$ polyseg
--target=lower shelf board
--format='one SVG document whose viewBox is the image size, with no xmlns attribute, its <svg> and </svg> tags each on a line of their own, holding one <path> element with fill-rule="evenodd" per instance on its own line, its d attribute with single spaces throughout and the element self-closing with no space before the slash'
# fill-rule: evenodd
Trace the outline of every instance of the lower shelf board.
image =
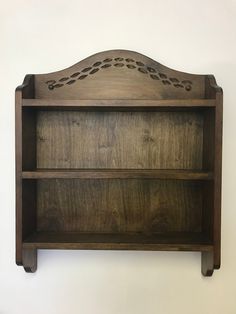
<svg viewBox="0 0 236 314">
<path fill-rule="evenodd" d="M 142 250 L 165 251 L 193 251 L 210 252 L 213 250 L 213 246 L 201 233 L 153 234 L 148 235 L 139 233 L 135 234 L 131 233 L 125 234 L 110 234 L 100 233 L 96 234 L 92 233 L 52 232 L 36 232 L 26 239 L 23 243 L 23 248 L 30 249 L 86 249 L 91 250 L 95 249 L 110 250 Z"/>
</svg>

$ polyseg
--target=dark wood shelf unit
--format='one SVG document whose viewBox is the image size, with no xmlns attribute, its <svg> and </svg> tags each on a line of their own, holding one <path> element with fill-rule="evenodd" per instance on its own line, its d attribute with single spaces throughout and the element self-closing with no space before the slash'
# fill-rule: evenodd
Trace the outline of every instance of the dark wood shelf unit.
<svg viewBox="0 0 236 314">
<path fill-rule="evenodd" d="M 16 263 L 23 266 L 28 273 L 37 270 L 37 249 L 98 249 L 179 251 L 199 251 L 202 255 L 202 275 L 209 276 L 220 267 L 221 185 L 222 115 L 223 94 L 213 75 L 194 75 L 173 70 L 139 53 L 123 50 L 113 50 L 96 54 L 64 70 L 47 74 L 27 75 L 22 85 L 16 89 Z"/>
</svg>

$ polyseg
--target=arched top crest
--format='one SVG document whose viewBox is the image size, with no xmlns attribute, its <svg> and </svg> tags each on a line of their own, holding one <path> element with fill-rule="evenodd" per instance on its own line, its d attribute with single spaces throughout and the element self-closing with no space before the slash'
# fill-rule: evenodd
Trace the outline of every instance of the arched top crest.
<svg viewBox="0 0 236 314">
<path fill-rule="evenodd" d="M 171 69 L 155 61 L 148 57 L 136 52 L 125 50 L 109 50 L 111 51 L 100 52 L 89 57 L 64 70 L 46 74 L 39 74 L 35 75 L 35 98 L 68 99 L 169 99 L 204 98 L 205 75 L 198 75 L 185 73 Z"/>
</svg>

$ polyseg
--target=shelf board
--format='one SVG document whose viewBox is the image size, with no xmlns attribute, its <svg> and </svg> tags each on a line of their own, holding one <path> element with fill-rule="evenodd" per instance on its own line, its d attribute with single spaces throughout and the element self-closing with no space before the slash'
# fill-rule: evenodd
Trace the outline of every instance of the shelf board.
<svg viewBox="0 0 236 314">
<path fill-rule="evenodd" d="M 22 171 L 22 179 L 168 179 L 191 180 L 213 180 L 213 173 L 204 171 L 182 170 L 173 170 L 141 169 L 62 169 L 40 169 L 42 170 L 30 171 Z"/>
<path fill-rule="evenodd" d="M 23 247 L 29 249 L 37 248 L 38 249 L 97 249 L 132 250 L 149 250 L 172 251 L 213 251 L 213 245 L 200 233 L 182 233 L 160 234 L 153 234 L 147 235 L 139 233 L 117 234 L 110 234 L 100 233 L 98 234 L 88 233 L 56 232 L 36 232 L 23 242 Z"/>
<path fill-rule="evenodd" d="M 116 108 L 127 108 L 131 107 L 136 108 L 152 108 L 154 109 L 158 107 L 215 107 L 216 102 L 215 99 L 174 99 L 160 100 L 152 99 L 154 100 L 146 99 L 122 99 L 118 100 L 112 99 L 89 99 L 73 100 L 51 99 L 22 99 L 22 106 L 27 107 L 41 107 L 45 108 L 56 107 L 66 107 L 71 108 L 75 107 L 84 109 L 89 108 L 96 108 L 100 107 L 107 108 L 111 107 L 115 109 Z"/>
</svg>

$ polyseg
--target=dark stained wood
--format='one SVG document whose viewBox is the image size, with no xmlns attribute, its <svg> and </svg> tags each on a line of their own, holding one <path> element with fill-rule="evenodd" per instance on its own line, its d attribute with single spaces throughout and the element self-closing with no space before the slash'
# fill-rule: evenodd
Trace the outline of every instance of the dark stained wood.
<svg viewBox="0 0 236 314">
<path fill-rule="evenodd" d="M 16 263 L 23 266 L 27 272 L 35 272 L 37 267 L 37 249 L 116 249 L 184 251 L 202 251 L 202 275 L 211 276 L 220 266 L 221 189 L 222 117 L 223 92 L 212 75 L 194 75 L 173 70 L 139 53 L 123 50 L 113 50 L 96 54 L 64 70 L 47 74 L 27 75 L 23 84 L 16 89 Z"/>
<path fill-rule="evenodd" d="M 90 112 L 65 111 L 39 111 L 37 119 L 37 168 L 103 168 L 168 169 L 202 169 L 203 118 L 203 114 L 199 112 Z"/>
<path fill-rule="evenodd" d="M 36 112 L 30 108 L 23 108 L 22 111 L 22 126 L 23 124 L 22 133 L 22 166 L 23 170 L 28 170 L 35 169 L 36 167 L 36 142 L 37 144 L 36 137 Z"/>
<path fill-rule="evenodd" d="M 106 232 L 111 233 L 142 232 L 146 233 L 159 232 L 201 232 L 202 208 L 202 187 L 200 181 L 150 180 L 131 179 L 127 180 L 111 179 L 93 180 L 80 180 L 74 179 L 66 180 L 60 179 L 50 180 L 38 180 L 37 203 L 37 228 L 42 231 L 89 232 Z"/>
<path fill-rule="evenodd" d="M 22 181 L 21 177 L 22 171 L 22 146 L 24 145 L 22 142 L 22 98 L 30 98 L 34 97 L 34 79 L 32 75 L 27 75 L 24 80 L 23 84 L 17 87 L 15 93 L 15 123 L 16 127 L 15 132 L 15 137 L 16 159 L 16 265 L 23 265 L 22 256 L 22 231 L 23 233 L 22 226 Z"/>
<path fill-rule="evenodd" d="M 214 268 L 219 270 L 221 262 L 221 194 L 222 172 L 222 136 L 223 128 L 222 130 L 223 118 L 223 90 L 217 85 L 214 77 L 209 75 L 209 81 L 212 92 L 216 99 L 215 120 L 215 143 L 214 147 L 215 147 L 214 151 L 215 155 L 214 164 L 214 170 L 215 174 L 214 183 L 214 233 Z"/>
<path fill-rule="evenodd" d="M 202 275 L 205 276 L 212 276 L 214 269 L 214 251 L 203 251 L 202 249 L 201 269 Z"/>
<path fill-rule="evenodd" d="M 202 259 L 202 264 L 207 266 L 208 271 L 202 271 L 204 275 L 212 275 L 214 269 L 219 269 L 221 261 L 221 193 L 222 171 L 222 134 L 223 112 L 223 90 L 217 84 L 214 76 L 210 75 L 206 77 L 206 97 L 211 98 L 216 100 L 216 107 L 213 115 L 211 124 L 214 125 L 214 132 L 210 129 L 210 137 L 213 138 L 213 143 L 208 143 L 213 151 L 214 149 L 214 157 L 210 157 L 210 165 L 208 156 L 208 163 L 214 170 L 214 189 L 212 189 L 212 193 L 208 196 L 207 202 L 211 204 L 208 209 L 211 214 L 211 224 L 209 229 L 213 234 L 211 235 L 213 239 L 214 246 L 214 250 L 211 255 L 207 254 L 203 254 Z"/>
<path fill-rule="evenodd" d="M 114 108 L 126 108 L 124 107 L 133 108 L 142 108 L 146 109 L 150 108 L 154 109 L 160 107 L 165 107 L 170 108 L 181 107 L 185 108 L 192 107 L 215 107 L 215 99 L 165 99 L 161 100 L 151 99 L 130 99 L 118 100 L 114 99 L 110 100 L 92 99 L 94 100 L 84 99 L 77 100 L 45 99 L 23 99 L 22 104 L 25 107 L 38 107 L 42 109 L 50 109 L 53 107 L 64 109 L 67 107 L 76 108 L 77 110 L 81 107 L 82 110 L 92 108 L 96 109 L 99 108 L 105 108 L 109 109 Z"/>
<path fill-rule="evenodd" d="M 213 170 L 214 168 L 214 155 L 215 135 L 215 108 L 211 108 L 204 111 L 203 118 L 203 169 L 209 169 Z"/>
<path fill-rule="evenodd" d="M 23 247 L 22 251 L 23 259 L 23 265 L 26 272 L 31 273 L 35 272 L 37 269 L 37 249 L 34 247 L 35 248 L 31 248 Z"/>
<path fill-rule="evenodd" d="M 22 172 L 22 178 L 25 179 L 89 179 L 139 179 L 137 178 L 144 179 L 165 179 L 188 180 L 213 180 L 213 172 L 200 171 L 184 170 L 168 170 L 144 169 L 98 169 L 55 169 L 40 169 L 36 171 L 26 171 Z"/>
<path fill-rule="evenodd" d="M 37 182 L 34 180 L 24 180 L 22 183 L 22 238 L 23 240 L 31 234 L 36 230 L 37 220 L 36 221 L 37 217 L 36 211 L 37 212 L 36 206 L 37 190 Z"/>
<path fill-rule="evenodd" d="M 101 249 L 140 250 L 183 251 L 194 251 L 213 252 L 213 245 L 208 243 L 207 239 L 203 238 L 201 233 L 180 233 L 158 234 L 145 235 L 133 233 L 125 234 L 98 233 L 90 234 L 85 233 L 61 232 L 37 232 L 24 241 L 23 246 L 24 248 L 35 249 L 33 248 L 44 249 Z"/>
<path fill-rule="evenodd" d="M 143 55 L 136 52 L 124 50 L 112 50 L 99 53 L 89 57 L 74 65 L 64 70 L 47 74 L 35 75 L 36 91 L 35 98 L 40 99 L 143 99 L 184 99 L 205 98 L 205 75 L 194 75 L 173 70 Z"/>
<path fill-rule="evenodd" d="M 203 131 L 203 169 L 208 170 L 214 171 L 215 147 L 215 108 L 210 108 L 205 110 L 204 114 Z M 213 180 L 209 182 L 204 182 L 203 187 L 203 208 L 202 225 L 203 231 L 212 242 L 213 244 L 213 232 L 214 210 L 214 201 L 213 203 L 214 195 L 214 182 Z M 211 263 L 209 264 L 209 260 L 211 260 L 211 256 L 204 254 L 202 257 L 202 265 L 205 265 L 204 267 L 202 266 L 202 272 L 203 274 L 207 273 L 210 276 L 213 272 L 214 267 L 210 270 L 203 270 L 206 265 L 212 265 Z"/>
<path fill-rule="evenodd" d="M 214 195 L 214 180 L 209 180 L 211 181 L 207 181 L 203 182 L 202 187 L 203 202 L 202 207 L 203 205 L 202 214 L 202 231 L 211 241 L 213 244 L 213 227 L 214 207 L 214 201 L 213 203 Z"/>
<path fill-rule="evenodd" d="M 21 179 L 22 163 L 22 135 L 21 131 L 22 127 L 22 117 L 21 106 L 22 92 L 23 86 L 16 88 L 15 97 L 15 123 L 16 127 L 15 132 L 15 139 L 16 161 L 16 215 L 16 265 L 22 265 L 22 209 L 22 183 Z"/>
</svg>

